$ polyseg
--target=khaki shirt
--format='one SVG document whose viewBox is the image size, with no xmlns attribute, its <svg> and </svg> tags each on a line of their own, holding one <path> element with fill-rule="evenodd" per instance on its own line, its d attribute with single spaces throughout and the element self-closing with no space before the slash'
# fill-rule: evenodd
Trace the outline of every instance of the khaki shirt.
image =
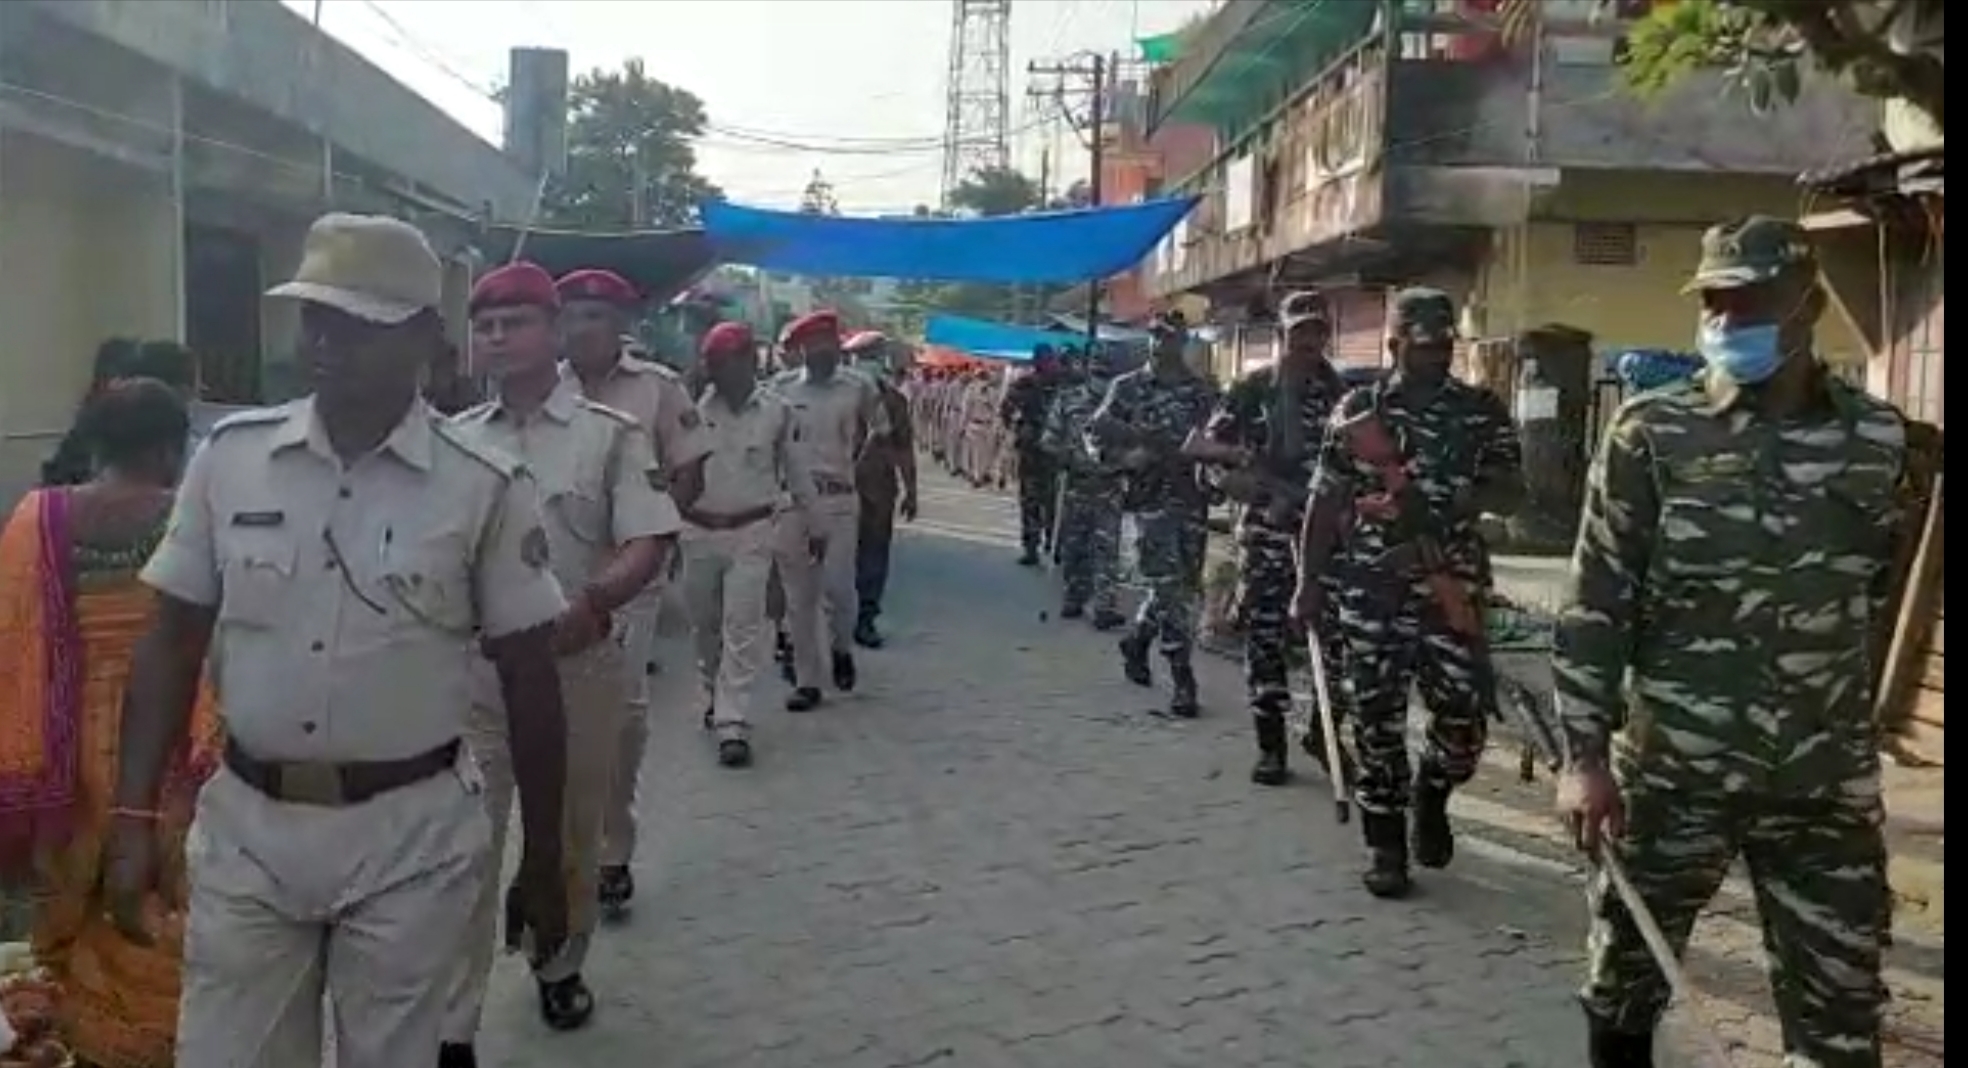
<svg viewBox="0 0 1968 1068">
<path fill-rule="evenodd" d="M 870 437 L 887 431 L 887 418 L 874 382 L 856 372 L 842 367 L 824 381 L 812 380 L 804 370 L 788 372 L 775 379 L 773 387 L 791 406 L 794 414 L 793 452 L 797 453 L 823 493 L 830 484 L 851 490 L 860 450 Z"/>
<path fill-rule="evenodd" d="M 577 385 L 562 379 L 537 412 L 527 417 L 517 417 L 497 399 L 461 413 L 452 420 L 462 435 L 520 459 L 534 475 L 544 506 L 545 528 L 551 548 L 553 571 L 565 591 L 578 591 L 607 566 L 618 546 L 634 539 L 675 535 L 682 525 L 647 435 L 628 415 L 581 397 Z"/>
<path fill-rule="evenodd" d="M 694 508 L 709 515 L 732 515 L 779 504 L 787 493 L 801 507 L 809 505 L 817 494 L 803 453 L 793 445 L 797 428 L 792 405 L 779 394 L 761 384 L 736 410 L 712 387 L 706 390 L 698 406 L 712 448 L 704 470 L 704 489 Z"/>
<path fill-rule="evenodd" d="M 249 752 L 267 760 L 337 762 L 402 759 L 458 739 L 466 721 L 478 631 L 495 638 L 548 624 L 565 609 L 564 597 L 548 566 L 550 552 L 533 480 L 514 459 L 466 439 L 420 400 L 376 451 L 346 464 L 332 449 L 308 399 L 245 413 L 220 422 L 188 466 L 166 537 L 142 574 L 145 583 L 177 599 L 217 609 L 217 675 L 227 733 Z"/>
<path fill-rule="evenodd" d="M 701 418 L 679 376 L 665 366 L 624 356 L 602 381 L 591 386 L 584 385 L 571 364 L 562 363 L 562 379 L 573 383 L 592 401 L 629 415 L 652 439 L 656 456 L 664 472 L 673 474 L 706 455 L 711 447 L 702 431 Z"/>
</svg>

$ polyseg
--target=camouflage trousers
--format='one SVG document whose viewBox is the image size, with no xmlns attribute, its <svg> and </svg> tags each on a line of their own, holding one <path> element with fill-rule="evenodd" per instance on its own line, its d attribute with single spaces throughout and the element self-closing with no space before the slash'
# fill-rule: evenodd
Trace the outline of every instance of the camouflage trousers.
<svg viewBox="0 0 1968 1068">
<path fill-rule="evenodd" d="M 1122 517 L 1118 501 L 1118 488 L 1110 482 L 1083 475 L 1068 475 L 1060 526 L 1059 561 L 1064 590 L 1063 602 L 1066 607 L 1090 608 L 1097 612 L 1114 610 Z"/>
<path fill-rule="evenodd" d="M 1428 595 L 1421 589 L 1403 589 L 1390 594 L 1376 590 L 1376 578 L 1346 582 L 1340 592 L 1338 613 L 1340 640 L 1345 652 L 1341 671 L 1351 707 L 1358 769 L 1354 800 L 1365 814 L 1393 814 L 1406 810 L 1414 776 L 1408 745 L 1408 715 L 1410 690 L 1417 692 L 1427 716 L 1420 772 L 1432 786 L 1447 788 L 1462 785 L 1474 775 L 1486 744 L 1488 720 L 1495 698 L 1486 649 L 1477 640 L 1446 627 Z"/>
<path fill-rule="evenodd" d="M 1052 537 L 1058 500 L 1058 472 L 1050 457 L 1035 449 L 1021 449 L 1017 456 L 1018 497 L 1021 544 L 1026 551 L 1035 552 Z"/>
<path fill-rule="evenodd" d="M 1881 1064 L 1882 943 L 1888 906 L 1881 810 L 1877 799 L 1777 797 L 1716 792 L 1714 779 L 1697 773 L 1692 786 L 1680 776 L 1647 776 L 1621 768 L 1627 824 L 1619 849 L 1628 874 L 1678 956 L 1684 951 L 1697 917 L 1716 894 L 1738 854 L 1744 859 L 1755 894 L 1786 1051 L 1785 1068 L 1879 1068 Z M 1656 1026 L 1670 999 L 1668 986 L 1606 876 L 1599 874 L 1589 883 L 1588 979 L 1580 997 L 1588 1011 L 1620 1032 L 1644 1033 Z"/>
<path fill-rule="evenodd" d="M 1138 570 L 1148 593 L 1139 606 L 1134 623 L 1134 633 L 1156 638 L 1163 655 L 1172 661 L 1186 661 L 1191 655 L 1200 600 L 1207 539 L 1205 516 L 1199 509 L 1178 506 L 1136 513 Z"/>
</svg>

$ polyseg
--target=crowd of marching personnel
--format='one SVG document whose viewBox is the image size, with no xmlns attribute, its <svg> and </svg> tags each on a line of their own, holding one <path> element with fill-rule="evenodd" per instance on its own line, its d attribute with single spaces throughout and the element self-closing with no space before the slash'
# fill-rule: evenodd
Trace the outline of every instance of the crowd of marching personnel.
<svg viewBox="0 0 1968 1068">
<path fill-rule="evenodd" d="M 1365 890 L 1392 899 L 1455 856 L 1447 801 L 1478 766 L 1498 701 L 1481 612 L 1491 566 L 1476 518 L 1516 507 L 1523 475 L 1515 429 L 1497 399 L 1450 374 L 1457 310 L 1443 292 L 1410 288 L 1389 301 L 1387 375 L 1349 382 L 1326 360 L 1333 324 L 1317 293 L 1281 303 L 1282 357 L 1220 389 L 1184 362 L 1185 322 L 1158 317 L 1145 365 L 1122 372 L 1102 350 L 1041 352 L 1014 382 L 988 371 L 909 373 L 900 347 L 815 311 L 766 344 L 736 322 L 710 329 L 690 380 L 624 351 L 638 293 L 615 274 L 513 263 L 483 275 L 470 295 L 471 354 L 492 395 L 472 397 L 443 338 L 441 268 L 421 232 L 393 219 L 331 214 L 311 227 L 296 276 L 268 294 L 298 304 L 308 397 L 195 428 L 187 354 L 163 345 L 108 345 L 72 435 L 0 536 L 0 864 L 37 887 L 32 951 L 60 993 L 52 1012 L 84 1066 L 308 1066 L 332 1043 L 338 1068 L 468 1067 L 495 951 L 524 952 L 547 1026 L 581 1028 L 596 1007 L 582 968 L 603 917 L 628 910 L 659 591 L 673 578 L 686 607 L 716 760 L 736 770 L 754 759 L 753 722 L 776 654 L 794 713 L 858 685 L 857 648 L 877 647 L 890 538 L 917 511 L 916 446 L 979 487 L 1018 482 L 1023 565 L 1058 561 L 1062 616 L 1117 634 L 1119 672 L 1143 687 L 1167 680 L 1169 716 L 1201 712 L 1191 655 L 1209 509 L 1236 503 L 1245 677 L 1260 786 L 1288 781 L 1294 649 L 1302 649 L 1318 697 L 1298 739 L 1362 819 Z M 1825 299 L 1804 237 L 1790 224 L 1755 217 L 1709 231 L 1696 278 L 1705 374 L 1633 400 L 1616 413 L 1586 494 L 1571 606 L 1557 626 L 1555 759 L 1579 844 L 1597 857 L 1587 1011 L 1591 1068 L 1648 1068 L 1675 966 L 1650 941 L 1678 950 L 1738 853 L 1756 882 L 1792 1068 L 1877 1068 L 1885 894 L 1867 637 L 1899 549 L 1908 434 L 1899 413 L 1826 375 L 1809 347 Z M 1127 617 L 1116 594 L 1122 516 L 1133 517 L 1140 605 Z M 499 864 L 516 807 L 521 860 L 505 885 Z M 1409 691 L 1428 713 L 1418 754 L 1407 737 Z"/>
<path fill-rule="evenodd" d="M 544 1022 L 556 1030 L 583 1027 L 596 1004 L 582 967 L 602 917 L 631 905 L 637 780 L 648 732 L 648 688 L 661 587 L 676 588 L 688 617 L 716 760 L 735 770 L 753 761 L 753 723 L 779 651 L 795 713 L 857 685 L 856 649 L 882 645 L 879 620 L 894 522 L 916 514 L 914 451 L 897 347 L 878 335 L 846 335 L 831 312 L 808 315 L 783 331 L 774 368 L 746 327 L 721 324 L 704 336 L 695 381 L 624 351 L 639 295 L 622 277 L 591 269 L 558 277 L 523 261 L 484 274 L 469 297 L 472 367 L 490 377 L 490 399 L 475 397 L 444 341 L 439 263 L 419 231 L 395 220 L 335 214 L 311 227 L 297 274 L 269 297 L 298 303 L 307 398 L 195 426 L 195 362 L 181 347 L 111 342 L 72 432 L 0 537 L 0 861 L 34 888 L 32 951 L 62 992 L 54 1014 L 80 1062 L 93 1068 L 319 1064 L 326 1038 L 341 1068 L 470 1067 L 487 976 L 500 943 L 528 955 Z M 498 863 L 516 806 L 522 859 L 508 886 Z"/>
</svg>

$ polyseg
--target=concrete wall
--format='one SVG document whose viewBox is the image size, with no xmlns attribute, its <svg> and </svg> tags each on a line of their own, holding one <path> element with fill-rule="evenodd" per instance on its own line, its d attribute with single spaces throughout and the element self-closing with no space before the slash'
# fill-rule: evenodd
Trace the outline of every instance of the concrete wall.
<svg viewBox="0 0 1968 1068">
<path fill-rule="evenodd" d="M 364 161 L 414 181 L 426 192 L 475 211 L 488 203 L 499 221 L 519 221 L 529 214 L 535 185 L 505 155 L 359 55 L 329 38 L 276 0 L 9 0 L 8 6 L 26 6 L 134 52 L 222 94 L 250 102 L 275 117 L 329 141 Z"/>
<path fill-rule="evenodd" d="M 1529 225 L 1498 230 L 1470 293 L 1485 336 L 1505 336 L 1530 327 L 1559 321 L 1591 332 L 1600 350 L 1651 347 L 1685 350 L 1692 348 L 1697 306 L 1679 291 L 1696 266 L 1700 233 L 1716 221 L 1751 213 L 1794 214 L 1798 195 L 1793 182 L 1776 176 L 1664 174 L 1584 171 L 1569 172 Z M 1633 223 L 1638 256 L 1631 266 L 1586 266 L 1575 259 L 1575 224 L 1582 222 Z M 1863 353 L 1848 325 L 1827 317 L 1819 340 L 1828 358 L 1850 361 Z"/>
<path fill-rule="evenodd" d="M 1623 86 L 1613 66 L 1547 63 L 1534 114 L 1531 71 L 1526 63 L 1469 63 L 1438 60 L 1397 62 L 1389 95 L 1389 158 L 1402 165 L 1488 166 L 1530 164 L 1542 166 L 1794 174 L 1827 160 L 1867 155 L 1868 139 L 1878 122 L 1878 105 L 1824 78 L 1809 78 L 1797 103 L 1762 116 L 1752 113 L 1743 100 L 1728 93 L 1719 74 L 1695 74 L 1655 99 L 1641 100 Z M 1536 123 L 1535 145 L 1528 133 Z"/>
<path fill-rule="evenodd" d="M 8 280 L 0 289 L 0 501 L 10 501 L 37 476 L 39 466 L 69 424 L 89 378 L 91 357 L 100 341 L 111 336 L 172 337 L 177 327 L 175 220 L 168 183 L 157 175 L 103 164 L 89 155 L 16 134 L 0 134 L 0 270 Z"/>
</svg>

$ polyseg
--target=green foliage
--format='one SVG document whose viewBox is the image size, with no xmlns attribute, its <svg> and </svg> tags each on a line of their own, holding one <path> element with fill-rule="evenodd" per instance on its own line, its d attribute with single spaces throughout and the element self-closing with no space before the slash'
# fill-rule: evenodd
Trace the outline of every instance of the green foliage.
<svg viewBox="0 0 1968 1068">
<path fill-rule="evenodd" d="M 1719 69 L 1758 111 L 1794 101 L 1801 90 L 1804 63 L 1845 79 L 1858 93 L 1879 98 L 1903 98 L 1927 112 L 1944 129 L 1945 87 L 1942 0 L 1683 0 L 1658 6 L 1629 29 L 1623 72 L 1626 84 L 1645 96 L 1659 93 L 1693 70 Z"/>
<path fill-rule="evenodd" d="M 596 69 L 575 79 L 569 93 L 568 164 L 565 176 L 548 184 L 541 211 L 544 225 L 603 231 L 630 230 L 639 210 L 645 226 L 679 227 L 694 224 L 701 201 L 721 195 L 717 187 L 698 174 L 692 141 L 704 134 L 707 118 L 703 102 L 694 94 L 648 76 L 640 59 L 630 59 L 618 70 Z"/>
</svg>

